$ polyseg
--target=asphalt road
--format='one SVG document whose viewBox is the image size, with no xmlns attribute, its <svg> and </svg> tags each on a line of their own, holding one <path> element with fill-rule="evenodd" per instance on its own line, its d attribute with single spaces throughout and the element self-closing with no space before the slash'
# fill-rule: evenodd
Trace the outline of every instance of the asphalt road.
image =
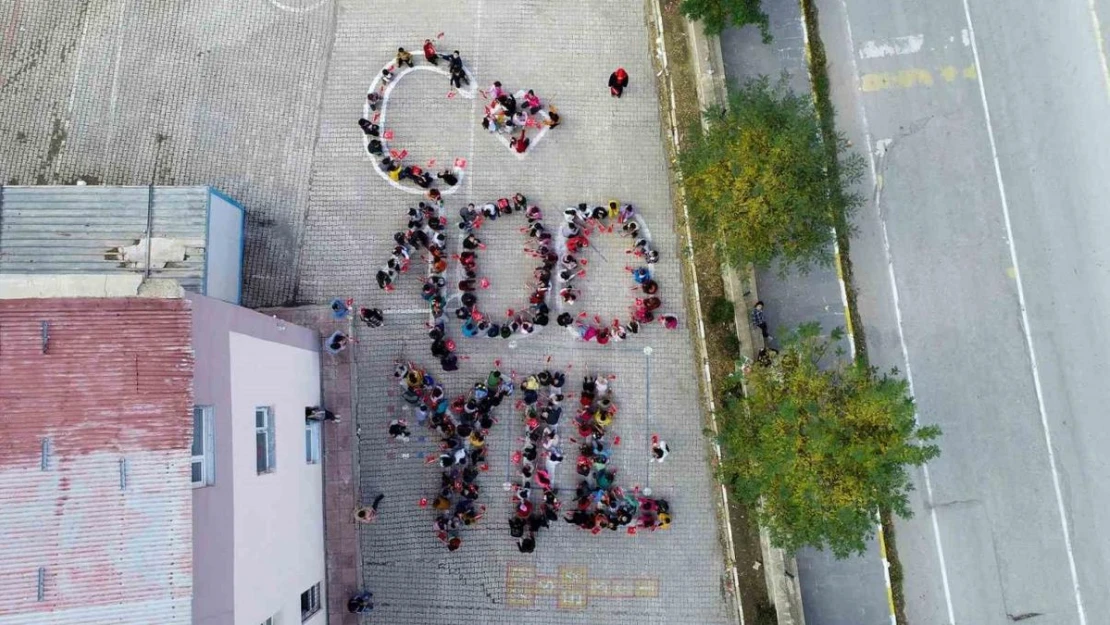
<svg viewBox="0 0 1110 625">
<path fill-rule="evenodd" d="M 1110 84 L 1094 15 L 1110 20 L 1110 3 L 1081 0 L 1012 3 L 984 0 L 820 0 L 822 38 L 828 51 L 839 124 L 861 150 L 869 147 L 873 170 L 866 184 L 873 200 L 859 215 L 859 234 L 851 246 L 859 304 L 872 363 L 910 372 L 922 421 L 943 426 L 942 457 L 916 476 L 915 519 L 897 523 L 898 544 L 904 568 L 907 615 L 911 624 L 1110 623 L 1110 532 L 1110 485 L 1106 451 L 1110 446 L 1107 320 L 1110 316 L 1110 258 L 1100 238 L 1110 233 L 1110 151 Z"/>
</svg>

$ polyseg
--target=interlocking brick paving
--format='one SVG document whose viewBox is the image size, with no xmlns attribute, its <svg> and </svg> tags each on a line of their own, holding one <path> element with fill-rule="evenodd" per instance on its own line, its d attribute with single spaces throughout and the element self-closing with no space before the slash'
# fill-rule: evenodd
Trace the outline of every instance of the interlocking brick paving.
<svg viewBox="0 0 1110 625">
<path fill-rule="evenodd" d="M 425 71 L 406 76 L 391 98 L 389 125 L 413 161 L 467 159 L 463 187 L 446 202 L 452 222 L 462 201 L 484 201 L 520 191 L 543 209 L 552 228 L 566 205 L 617 198 L 638 207 L 662 256 L 654 268 L 666 309 L 680 314 L 684 294 L 644 4 L 591 0 L 570 3 L 415 0 L 395 5 L 348 0 L 96 0 L 50 3 L 15 0 L 0 8 L 0 171 L 5 183 L 66 183 L 78 179 L 115 184 L 214 184 L 242 202 L 249 211 L 244 301 L 253 306 L 326 302 L 338 294 L 386 309 L 386 327 L 356 329 L 360 342 L 340 357 L 351 361 L 357 434 L 353 437 L 363 501 L 384 492 L 378 521 L 358 528 L 364 586 L 374 591 L 377 608 L 364 622 L 407 623 L 725 623 L 731 621 L 716 505 L 688 323 L 669 333 L 656 324 L 627 342 L 606 346 L 582 343 L 556 325 L 517 341 L 456 338 L 464 359 L 458 372 L 444 376 L 450 392 L 463 392 L 500 358 L 502 371 L 532 372 L 546 366 L 570 367 L 569 389 L 583 371 L 612 373 L 620 411 L 611 433 L 622 438 L 612 457 L 619 485 L 647 487 L 670 502 L 675 521 L 667 531 L 591 535 L 563 522 L 540 533 L 535 554 L 520 554 L 508 533 L 510 456 L 524 430 L 508 404 L 490 435 L 490 470 L 480 478 L 488 516 L 464 532 L 462 550 L 449 554 L 432 532 L 433 511 L 417 504 L 437 486 L 438 470 L 422 461 L 436 442 L 422 429 L 406 445 L 386 435 L 388 421 L 409 411 L 390 375 L 396 358 L 432 366 L 419 295 L 419 265 L 389 294 L 378 291 L 373 276 L 392 248 L 392 233 L 405 227 L 404 210 L 418 199 L 386 184 L 373 170 L 356 123 L 371 79 L 402 45 L 418 54 L 421 41 L 442 32 L 440 51 L 458 49 L 481 87 L 499 78 L 509 89 L 529 88 L 557 107 L 565 120 L 521 160 L 479 127 L 483 99 L 447 98 L 447 79 Z M 525 278 L 534 261 L 522 253 L 521 218 L 490 224 L 481 268 L 493 286 L 480 294 L 491 312 L 526 302 Z M 625 240 L 605 235 L 592 251 L 580 309 L 615 317 L 631 302 Z M 618 65 L 628 69 L 632 81 L 622 100 L 609 98 L 605 80 Z M 329 476 L 327 510 L 342 512 L 357 498 Z M 672 454 L 664 465 L 648 465 L 649 436 L 654 431 L 670 443 Z M 573 463 L 563 463 L 556 477 L 561 489 L 574 489 Z M 334 623 L 351 621 L 331 603 Z M 333 587 L 333 599 L 341 600 L 345 587 Z"/>
</svg>

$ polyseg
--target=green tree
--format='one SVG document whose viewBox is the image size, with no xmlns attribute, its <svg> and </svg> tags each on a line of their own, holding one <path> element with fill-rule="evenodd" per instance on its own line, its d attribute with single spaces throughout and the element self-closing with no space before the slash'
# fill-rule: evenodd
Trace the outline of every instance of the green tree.
<svg viewBox="0 0 1110 625">
<path fill-rule="evenodd" d="M 726 400 L 721 420 L 720 442 L 725 451 L 720 476 L 737 498 L 759 510 L 760 522 L 768 529 L 774 544 L 792 552 L 803 546 L 826 548 L 840 558 L 865 551 L 865 541 L 875 534 L 877 509 L 886 509 L 905 518 L 911 515 L 907 496 L 912 487 L 907 467 L 922 465 L 940 454 L 939 447 L 931 442 L 941 435 L 937 426 L 918 426 L 907 382 L 897 377 L 897 370 L 880 376 L 875 369 L 839 358 L 823 364 L 840 332 L 824 338 L 817 323 L 803 325 L 785 337 L 783 351 L 768 365 L 757 364 L 741 373 L 748 388 L 745 398 Z"/>
<path fill-rule="evenodd" d="M 730 93 L 730 107 L 706 112 L 707 128 L 695 127 L 679 161 L 693 227 L 712 241 L 723 261 L 739 266 L 750 262 L 766 268 L 776 257 L 784 270 L 792 265 L 804 271 L 814 263 L 831 263 L 835 226 L 845 228 L 851 213 L 863 202 L 861 196 L 847 191 L 865 172 L 862 156 L 848 152 L 846 139 L 836 139 L 841 166 L 831 174 L 818 120 L 809 98 L 795 95 L 786 88 L 784 79 L 773 85 L 767 77 L 752 80 Z"/>
<path fill-rule="evenodd" d="M 688 18 L 702 21 L 707 34 L 718 35 L 728 26 L 740 27 L 751 24 L 759 27 L 764 44 L 771 43 L 768 15 L 761 10 L 761 0 L 681 0 L 680 11 Z"/>
</svg>

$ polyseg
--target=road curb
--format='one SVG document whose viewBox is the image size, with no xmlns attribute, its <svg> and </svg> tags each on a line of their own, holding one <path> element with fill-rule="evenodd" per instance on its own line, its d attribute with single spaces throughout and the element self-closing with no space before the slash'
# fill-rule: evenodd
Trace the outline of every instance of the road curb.
<svg viewBox="0 0 1110 625">
<path fill-rule="evenodd" d="M 893 590 L 890 578 L 890 563 L 888 558 L 883 528 L 880 521 L 878 528 L 880 555 L 883 565 L 886 584 L 886 594 L 891 625 L 897 625 L 897 620 L 894 601 Z"/>
</svg>

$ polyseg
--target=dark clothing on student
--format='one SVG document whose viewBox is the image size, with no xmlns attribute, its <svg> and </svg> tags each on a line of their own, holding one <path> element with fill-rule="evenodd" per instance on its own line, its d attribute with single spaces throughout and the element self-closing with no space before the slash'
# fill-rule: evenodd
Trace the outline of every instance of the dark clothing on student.
<svg viewBox="0 0 1110 625">
<path fill-rule="evenodd" d="M 760 329 L 764 339 L 767 339 L 769 335 L 768 328 L 763 310 L 758 308 L 752 308 L 751 315 L 752 324 Z"/>
<path fill-rule="evenodd" d="M 624 88 L 628 87 L 629 77 L 623 68 L 619 68 L 609 76 L 608 87 L 609 85 L 612 95 L 618 98 L 622 95 Z"/>
<path fill-rule="evenodd" d="M 359 313 L 359 317 L 368 327 L 373 328 L 381 327 L 384 323 L 384 317 L 382 311 L 379 309 L 360 308 Z"/>
<path fill-rule="evenodd" d="M 437 177 L 449 186 L 454 186 L 458 184 L 458 177 L 450 171 L 445 171 L 438 174 Z"/>
</svg>

